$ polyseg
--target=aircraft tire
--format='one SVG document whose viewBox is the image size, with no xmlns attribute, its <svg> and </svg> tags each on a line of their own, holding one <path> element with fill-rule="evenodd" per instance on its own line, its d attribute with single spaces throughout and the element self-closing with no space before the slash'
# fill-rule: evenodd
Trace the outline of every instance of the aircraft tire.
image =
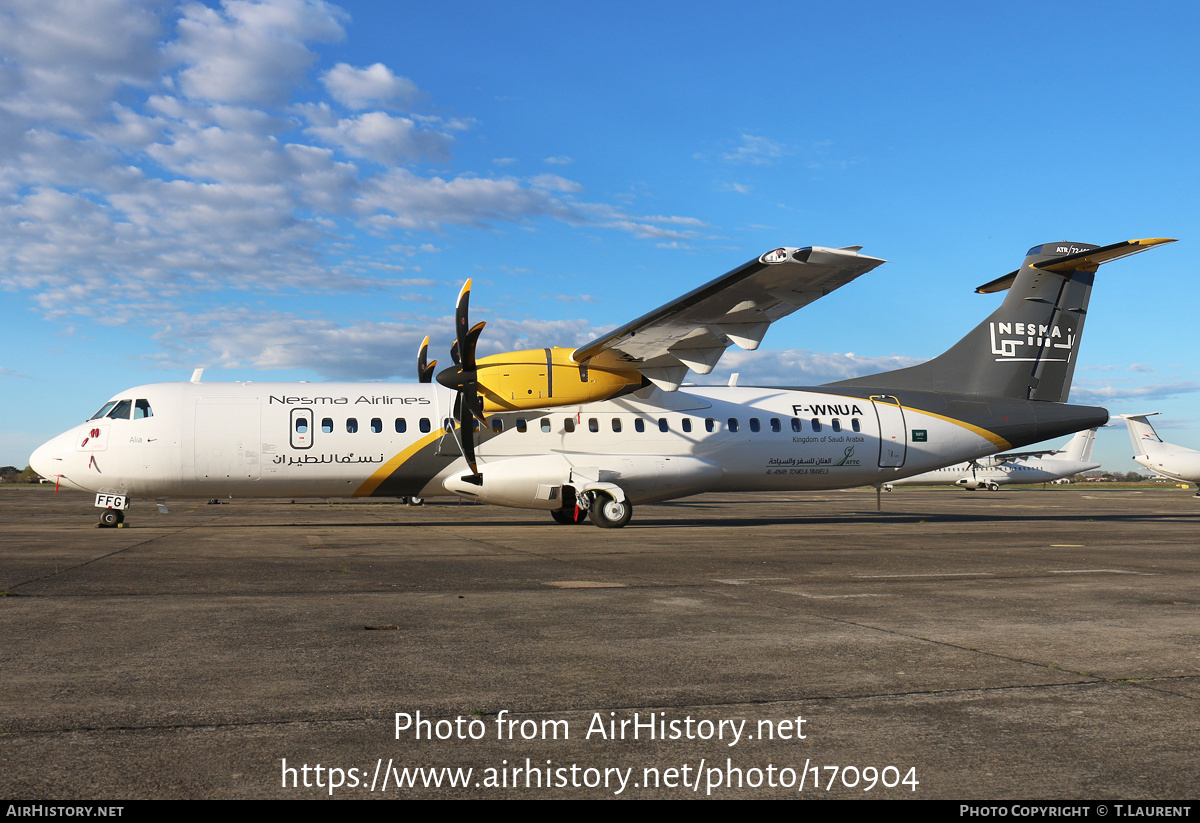
<svg viewBox="0 0 1200 823">
<path fill-rule="evenodd" d="M 988 487 L 989 491 L 990 491 L 994 492 L 999 490 L 999 485 L 994 483 L 990 483 Z"/>
<path fill-rule="evenodd" d="M 620 502 L 606 495 L 596 494 L 590 507 L 589 514 L 591 521 L 600 528 L 623 528 L 629 521 L 632 514 L 632 506 L 628 501 Z"/>
<path fill-rule="evenodd" d="M 562 508 L 551 511 L 552 517 L 556 523 L 564 525 L 575 525 L 583 522 L 588 518 L 588 513 L 573 506 L 569 508 Z"/>
<path fill-rule="evenodd" d="M 417 496 L 410 496 L 407 501 L 407 505 L 412 506 L 424 506 L 424 498 Z"/>
<path fill-rule="evenodd" d="M 123 513 L 119 510 L 113 509 L 105 509 L 101 511 L 99 518 L 101 528 L 116 528 L 124 521 Z"/>
</svg>

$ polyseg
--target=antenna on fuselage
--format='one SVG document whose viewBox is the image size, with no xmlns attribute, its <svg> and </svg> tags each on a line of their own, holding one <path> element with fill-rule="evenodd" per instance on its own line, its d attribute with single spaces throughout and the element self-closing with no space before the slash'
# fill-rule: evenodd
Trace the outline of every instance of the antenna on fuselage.
<svg viewBox="0 0 1200 823">
<path fill-rule="evenodd" d="M 194 370 L 190 380 L 191 383 L 200 383 L 204 368 L 198 368 Z"/>
</svg>

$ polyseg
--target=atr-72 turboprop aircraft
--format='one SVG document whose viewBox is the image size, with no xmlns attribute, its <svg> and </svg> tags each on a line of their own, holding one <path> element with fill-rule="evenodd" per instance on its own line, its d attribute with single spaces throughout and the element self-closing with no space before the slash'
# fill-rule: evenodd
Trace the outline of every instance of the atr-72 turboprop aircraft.
<svg viewBox="0 0 1200 823">
<path fill-rule="evenodd" d="M 944 467 L 884 484 L 886 490 L 891 491 L 893 485 L 955 485 L 970 491 L 985 489 L 997 491 L 1001 485 L 1046 483 L 1061 480 L 1089 470 L 1099 468 L 1100 464 L 1091 461 L 1097 429 L 1089 429 L 1077 433 L 1062 450 L 1050 449 L 1020 452 L 1008 452 Z"/>
<path fill-rule="evenodd" d="M 728 345 L 756 349 L 770 324 L 885 262 L 859 253 L 860 248 L 777 248 L 582 347 L 538 349 L 476 358 L 475 349 L 483 324 L 468 323 L 469 280 L 459 296 L 453 366 L 436 375 L 421 346 L 417 384 L 168 383 L 136 387 L 117 394 L 91 418 L 40 447 L 30 459 L 35 471 L 68 487 L 95 492 L 102 525 L 118 525 L 130 499 L 237 497 L 431 496 L 448 492 L 500 505 L 547 510 L 562 524 L 589 517 L 598 527 L 624 527 L 635 505 L 713 491 L 826 489 L 874 485 L 1102 425 L 1109 419 L 1104 408 L 1066 405 L 1095 272 L 1100 264 L 1171 241 L 1148 238 L 1101 247 L 1065 242 L 1034 246 L 1019 269 L 978 288 L 979 293 L 1009 290 L 1001 306 L 941 356 L 917 366 L 810 388 L 679 387 L 688 371 L 709 374 Z"/>
</svg>

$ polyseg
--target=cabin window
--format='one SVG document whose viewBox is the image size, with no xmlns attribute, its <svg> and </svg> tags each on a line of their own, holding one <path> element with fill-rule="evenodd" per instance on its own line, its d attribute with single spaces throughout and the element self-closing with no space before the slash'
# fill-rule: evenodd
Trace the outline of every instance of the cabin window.
<svg viewBox="0 0 1200 823">
<path fill-rule="evenodd" d="M 395 418 L 395 431 L 398 433 L 405 433 L 407 428 L 406 419 L 402 418 Z"/>
<path fill-rule="evenodd" d="M 760 422 L 758 418 L 750 418 L 749 423 L 750 428 L 752 432 L 759 432 L 761 428 Z"/>
<path fill-rule="evenodd" d="M 567 433 L 571 433 L 575 431 L 575 419 L 572 417 L 565 417 L 564 420 L 564 429 Z"/>
<path fill-rule="evenodd" d="M 801 421 L 797 418 L 791 418 L 791 430 L 794 432 L 801 432 L 802 430 Z"/>
<path fill-rule="evenodd" d="M 419 422 L 419 428 L 422 433 L 427 433 L 431 431 L 431 421 L 427 418 L 421 418 Z"/>
<path fill-rule="evenodd" d="M 152 417 L 153 413 L 148 401 L 144 399 L 139 399 L 135 401 L 133 419 L 142 419 Z"/>
<path fill-rule="evenodd" d="M 833 418 L 831 422 L 831 427 L 834 432 L 841 432 L 841 427 L 840 420 L 837 418 Z"/>
<path fill-rule="evenodd" d="M 811 419 L 812 429 L 815 432 L 819 432 L 822 430 L 821 426 L 821 422 L 816 418 Z"/>
<path fill-rule="evenodd" d="M 737 432 L 739 427 L 739 423 L 737 418 L 728 418 L 728 425 L 729 431 L 733 432 Z"/>
<path fill-rule="evenodd" d="M 852 430 L 857 433 L 861 431 L 860 420 L 857 418 L 852 418 Z"/>
<path fill-rule="evenodd" d="M 612 431 L 618 433 L 622 431 L 622 424 L 620 418 L 614 416 L 611 421 Z"/>
<path fill-rule="evenodd" d="M 665 433 L 669 431 L 668 422 L 666 418 L 660 418 L 658 422 L 659 431 Z"/>
<path fill-rule="evenodd" d="M 498 417 L 494 417 L 491 422 L 491 428 L 494 433 L 502 433 L 504 426 L 503 421 Z"/>
<path fill-rule="evenodd" d="M 331 418 L 324 418 L 322 421 L 322 431 L 327 434 L 332 433 L 334 429 L 334 425 Z"/>
<path fill-rule="evenodd" d="M 705 427 L 706 431 L 711 433 L 715 431 L 716 425 L 714 418 L 705 418 Z"/>
<path fill-rule="evenodd" d="M 590 432 L 595 433 L 599 432 L 599 424 L 597 418 L 589 418 L 588 423 L 588 428 Z"/>
<path fill-rule="evenodd" d="M 304 417 L 297 417 L 295 421 L 295 431 L 299 434 L 307 434 L 308 430 L 308 419 Z"/>
<path fill-rule="evenodd" d="M 543 433 L 551 433 L 551 421 L 549 417 L 543 417 L 540 422 L 540 428 Z"/>
<path fill-rule="evenodd" d="M 370 426 L 372 433 L 380 433 L 383 431 L 383 427 L 382 420 L 378 418 L 372 418 Z"/>
<path fill-rule="evenodd" d="M 781 421 L 777 418 L 771 418 L 770 423 L 771 432 L 778 433 L 782 431 Z"/>
<path fill-rule="evenodd" d="M 692 422 L 690 418 L 684 418 L 682 421 L 682 430 L 686 433 L 690 433 L 692 430 Z"/>
<path fill-rule="evenodd" d="M 527 431 L 527 420 L 524 418 L 517 418 L 516 423 L 517 432 L 524 433 Z"/>
<path fill-rule="evenodd" d="M 356 418 L 348 418 L 346 422 L 346 429 L 347 433 L 356 433 L 358 430 L 358 423 Z"/>
<path fill-rule="evenodd" d="M 637 418 L 634 425 L 635 431 L 641 433 L 645 431 L 645 421 L 641 418 Z"/>
</svg>

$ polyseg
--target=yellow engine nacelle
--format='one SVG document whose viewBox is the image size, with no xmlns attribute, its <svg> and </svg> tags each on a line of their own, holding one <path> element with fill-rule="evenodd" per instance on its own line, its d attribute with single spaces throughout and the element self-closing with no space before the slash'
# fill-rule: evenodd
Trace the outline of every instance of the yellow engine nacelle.
<svg viewBox="0 0 1200 823">
<path fill-rule="evenodd" d="M 642 374 L 633 370 L 617 370 L 576 364 L 570 356 L 574 350 L 560 347 L 506 353 L 480 358 L 475 362 L 479 391 L 483 400 L 485 413 L 578 404 L 606 399 L 625 389 L 640 387 L 643 381 Z"/>
</svg>

